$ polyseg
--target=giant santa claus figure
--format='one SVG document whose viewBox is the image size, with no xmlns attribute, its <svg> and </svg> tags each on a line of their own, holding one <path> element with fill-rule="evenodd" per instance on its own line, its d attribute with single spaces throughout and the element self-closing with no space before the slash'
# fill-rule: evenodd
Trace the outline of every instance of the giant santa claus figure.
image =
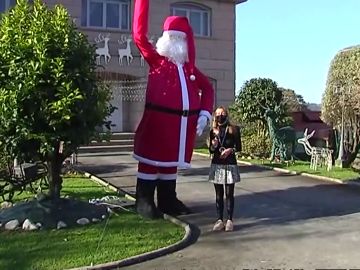
<svg viewBox="0 0 360 270">
<path fill-rule="evenodd" d="M 160 216 L 160 212 L 173 215 L 186 214 L 190 210 L 176 197 L 176 188 L 177 168 L 189 168 L 195 141 L 196 132 L 200 137 L 210 118 L 213 107 L 214 91 L 209 81 L 195 66 L 195 47 L 192 29 L 186 17 L 171 16 L 166 18 L 163 28 L 163 35 L 158 40 L 155 49 L 148 39 L 149 0 L 136 0 L 133 25 L 133 39 L 149 66 L 149 70 L 144 113 L 135 134 L 134 147 L 134 158 L 139 161 L 137 177 L 136 198 L 136 208 L 138 213 L 145 217 L 155 218 Z M 157 188 L 157 209 L 154 202 L 154 193 Z"/>
</svg>

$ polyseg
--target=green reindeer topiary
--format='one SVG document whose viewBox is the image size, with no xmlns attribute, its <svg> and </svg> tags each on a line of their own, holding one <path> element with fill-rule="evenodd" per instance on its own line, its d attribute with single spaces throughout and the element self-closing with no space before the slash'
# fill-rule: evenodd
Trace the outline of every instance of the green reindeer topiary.
<svg viewBox="0 0 360 270">
<path fill-rule="evenodd" d="M 296 138 L 295 129 L 290 126 L 285 126 L 277 129 L 275 123 L 276 115 L 275 111 L 269 108 L 265 108 L 265 117 L 267 121 L 269 134 L 272 142 L 272 147 L 270 160 L 273 161 L 276 155 L 279 155 L 281 161 L 285 161 L 290 159 L 293 160 L 294 156 L 295 144 Z M 287 151 L 289 146 L 291 146 L 291 151 L 290 155 L 287 155 Z"/>
</svg>

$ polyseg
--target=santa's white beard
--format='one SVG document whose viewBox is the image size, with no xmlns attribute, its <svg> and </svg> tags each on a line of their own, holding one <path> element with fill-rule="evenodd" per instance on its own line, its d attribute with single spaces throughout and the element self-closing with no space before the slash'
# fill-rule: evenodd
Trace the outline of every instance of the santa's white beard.
<svg viewBox="0 0 360 270">
<path fill-rule="evenodd" d="M 187 46 L 186 39 L 185 39 L 181 37 L 173 37 L 175 36 L 170 37 L 167 35 L 162 35 L 158 40 L 156 44 L 156 49 L 159 54 L 168 58 L 173 62 L 176 64 L 184 64 L 188 59 L 188 50 Z"/>
</svg>

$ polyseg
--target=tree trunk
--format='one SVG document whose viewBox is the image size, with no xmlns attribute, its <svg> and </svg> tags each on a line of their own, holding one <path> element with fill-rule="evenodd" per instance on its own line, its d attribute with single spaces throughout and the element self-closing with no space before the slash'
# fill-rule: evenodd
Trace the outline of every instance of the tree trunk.
<svg viewBox="0 0 360 270">
<path fill-rule="evenodd" d="M 53 200 L 58 200 L 60 197 L 60 192 L 62 188 L 62 184 L 61 169 L 63 161 L 62 155 L 59 151 L 59 146 L 57 146 L 52 154 L 48 160 L 47 164 L 48 166 L 49 188 L 49 197 Z"/>
<path fill-rule="evenodd" d="M 358 122 L 358 118 L 356 115 L 354 121 L 351 121 L 351 129 L 350 129 L 348 134 L 349 140 L 351 143 L 351 152 L 348 153 L 347 158 L 345 162 L 344 167 L 350 167 L 357 157 L 357 155 L 360 149 L 359 132 Z M 356 162 L 359 163 L 359 161 Z"/>
<path fill-rule="evenodd" d="M 359 142 L 356 146 L 354 151 L 349 154 L 347 160 L 345 162 L 344 167 L 346 168 L 350 167 L 353 162 L 354 162 L 357 157 L 358 152 L 360 149 L 360 144 Z"/>
</svg>

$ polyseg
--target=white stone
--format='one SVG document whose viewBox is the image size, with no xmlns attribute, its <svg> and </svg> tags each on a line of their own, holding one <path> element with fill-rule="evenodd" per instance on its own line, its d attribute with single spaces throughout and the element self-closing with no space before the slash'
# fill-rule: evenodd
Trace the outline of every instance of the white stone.
<svg viewBox="0 0 360 270">
<path fill-rule="evenodd" d="M 5 201 L 3 203 L 2 201 L 0 208 L 3 209 L 9 208 L 13 206 L 13 203 Z"/>
<path fill-rule="evenodd" d="M 5 229 L 8 230 L 15 230 L 20 225 L 19 221 L 15 219 L 15 220 L 8 221 L 5 225 Z"/>
<path fill-rule="evenodd" d="M 114 212 L 111 208 L 107 207 L 107 211 L 110 215 L 114 214 Z"/>
<path fill-rule="evenodd" d="M 102 219 L 106 219 L 106 215 L 102 215 Z"/>
<path fill-rule="evenodd" d="M 25 230 L 30 230 L 28 231 L 36 230 L 38 229 L 37 225 L 33 224 L 29 219 L 27 219 L 23 222 L 22 229 Z"/>
<path fill-rule="evenodd" d="M 77 220 L 77 224 L 82 225 L 86 225 L 90 223 L 89 219 L 85 218 L 81 218 Z"/>
<path fill-rule="evenodd" d="M 65 222 L 61 221 L 60 220 L 57 224 L 57 229 L 60 229 L 68 227 L 67 226 L 67 224 Z"/>
<path fill-rule="evenodd" d="M 92 218 L 92 222 L 95 223 L 99 222 L 100 220 L 96 218 Z"/>
<path fill-rule="evenodd" d="M 36 226 L 39 228 L 42 228 L 42 224 L 38 222 L 37 224 L 36 222 Z"/>
</svg>

